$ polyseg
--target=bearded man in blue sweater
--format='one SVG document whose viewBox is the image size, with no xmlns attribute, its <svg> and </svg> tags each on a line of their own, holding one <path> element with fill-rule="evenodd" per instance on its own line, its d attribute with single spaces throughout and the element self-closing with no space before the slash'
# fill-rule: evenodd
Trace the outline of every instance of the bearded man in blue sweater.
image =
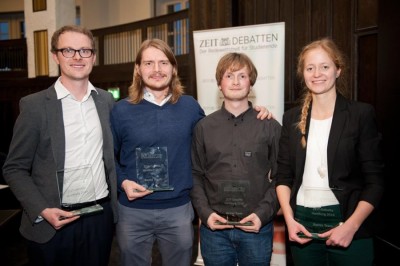
<svg viewBox="0 0 400 266">
<path fill-rule="evenodd" d="M 117 225 L 117 239 L 120 249 L 121 265 L 151 265 L 152 244 L 156 241 L 162 257 L 163 265 L 186 266 L 191 264 L 192 257 L 194 212 L 189 195 L 193 184 L 191 170 L 191 140 L 193 130 L 197 122 L 205 116 L 204 111 L 193 97 L 185 95 L 177 73 L 177 61 L 171 49 L 163 40 L 151 39 L 143 42 L 136 57 L 133 84 L 129 87 L 129 97 L 118 102 L 111 112 L 111 125 L 114 138 L 114 147 L 119 190 L 119 221 Z M 258 117 L 265 118 L 269 112 L 263 107 Z"/>
</svg>

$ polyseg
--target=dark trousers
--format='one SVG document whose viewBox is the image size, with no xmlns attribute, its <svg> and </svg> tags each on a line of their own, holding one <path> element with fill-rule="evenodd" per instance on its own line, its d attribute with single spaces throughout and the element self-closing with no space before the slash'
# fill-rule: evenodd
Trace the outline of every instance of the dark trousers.
<svg viewBox="0 0 400 266">
<path fill-rule="evenodd" d="M 338 266 L 373 266 L 374 253 L 373 240 L 372 238 L 363 239 L 353 240 L 349 247 L 345 248 L 326 246 L 324 241 L 314 240 L 304 245 L 302 245 L 291 243 L 291 250 L 294 264 L 297 266 L 319 266 L 323 265 Z"/>
<path fill-rule="evenodd" d="M 79 265 L 108 266 L 114 231 L 113 213 L 109 202 L 101 204 L 104 209 L 102 213 L 81 217 L 77 220 L 57 231 L 55 235 L 49 242 L 42 244 L 30 241 L 28 241 L 28 247 L 29 265 L 37 265 L 44 266 L 63 265 L 68 266 Z"/>
</svg>

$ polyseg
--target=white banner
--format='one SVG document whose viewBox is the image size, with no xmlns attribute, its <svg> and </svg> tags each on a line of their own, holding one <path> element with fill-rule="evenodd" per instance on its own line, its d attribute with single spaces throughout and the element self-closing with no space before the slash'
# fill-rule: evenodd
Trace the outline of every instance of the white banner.
<svg viewBox="0 0 400 266">
<path fill-rule="evenodd" d="M 223 96 L 218 88 L 215 76 L 216 69 L 219 59 L 227 53 L 231 52 L 244 53 L 250 57 L 257 69 L 258 75 L 257 80 L 249 96 L 249 100 L 255 105 L 265 106 L 273 113 L 275 118 L 281 123 L 284 110 L 284 67 L 285 45 L 285 22 L 277 23 L 246 26 L 198 31 L 193 32 L 195 58 L 197 86 L 197 99 L 207 115 L 221 108 Z M 275 230 L 274 235 L 273 252 L 271 260 L 271 266 L 286 266 L 285 231 L 284 223 L 274 222 Z M 202 260 L 200 246 L 198 250 L 198 256 L 195 265 L 204 265 Z"/>
<path fill-rule="evenodd" d="M 224 54 L 231 52 L 245 53 L 250 57 L 257 69 L 258 73 L 258 77 L 249 96 L 249 100 L 255 105 L 259 105 L 267 107 L 274 115 L 277 120 L 281 123 L 282 116 L 284 111 L 284 66 L 285 26 L 284 22 L 277 23 L 256 25 L 198 31 L 193 32 L 195 58 L 197 86 L 197 99 L 207 115 L 221 108 L 223 97 L 217 86 L 215 75 L 216 67 L 219 60 Z"/>
</svg>

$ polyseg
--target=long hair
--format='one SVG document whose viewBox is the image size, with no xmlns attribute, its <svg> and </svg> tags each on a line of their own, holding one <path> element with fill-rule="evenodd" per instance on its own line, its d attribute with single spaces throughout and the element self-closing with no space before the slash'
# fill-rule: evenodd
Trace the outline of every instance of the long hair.
<svg viewBox="0 0 400 266">
<path fill-rule="evenodd" d="M 174 104 L 178 101 L 179 97 L 183 95 L 184 91 L 184 88 L 180 81 L 177 71 L 178 71 L 178 66 L 177 61 L 170 47 L 163 40 L 157 39 L 148 39 L 143 42 L 140 48 L 136 57 L 135 64 L 136 67 L 139 67 L 141 63 L 144 50 L 150 47 L 153 47 L 163 52 L 166 56 L 173 67 L 173 72 L 171 82 L 169 86 L 169 91 L 172 95 L 169 101 Z M 128 90 L 129 94 L 129 101 L 135 104 L 139 103 L 144 97 L 143 86 L 144 88 L 144 83 L 141 76 L 134 70 L 133 76 L 133 80 Z"/>
<path fill-rule="evenodd" d="M 309 110 L 312 100 L 312 95 L 310 91 L 306 86 L 303 73 L 304 71 L 304 63 L 306 55 L 310 51 L 318 48 L 322 48 L 326 52 L 333 62 L 335 64 L 336 68 L 342 70 L 339 76 L 336 80 L 335 86 L 337 91 L 344 96 L 348 98 L 347 78 L 346 60 L 344 55 L 332 39 L 327 37 L 325 37 L 318 40 L 312 42 L 304 46 L 298 57 L 297 72 L 297 76 L 303 86 L 300 101 L 302 108 L 299 123 L 296 125 L 302 134 L 301 143 L 303 148 L 307 147 L 306 146 L 306 140 L 305 136 L 306 132 L 306 123 Z"/>
</svg>

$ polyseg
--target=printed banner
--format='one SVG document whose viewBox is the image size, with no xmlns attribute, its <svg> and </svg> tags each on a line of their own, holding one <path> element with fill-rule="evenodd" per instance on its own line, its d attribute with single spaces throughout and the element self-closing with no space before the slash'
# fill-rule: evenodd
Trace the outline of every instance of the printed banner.
<svg viewBox="0 0 400 266">
<path fill-rule="evenodd" d="M 284 68 L 285 22 L 237 27 L 197 31 L 193 31 L 197 86 L 197 99 L 207 115 L 221 108 L 223 97 L 217 86 L 215 75 L 216 67 L 220 58 L 227 53 L 232 52 L 245 53 L 250 57 L 257 69 L 258 73 L 258 77 L 249 96 L 250 101 L 255 105 L 259 105 L 267 107 L 274 115 L 277 120 L 281 123 L 282 116 L 284 111 Z"/>
</svg>

